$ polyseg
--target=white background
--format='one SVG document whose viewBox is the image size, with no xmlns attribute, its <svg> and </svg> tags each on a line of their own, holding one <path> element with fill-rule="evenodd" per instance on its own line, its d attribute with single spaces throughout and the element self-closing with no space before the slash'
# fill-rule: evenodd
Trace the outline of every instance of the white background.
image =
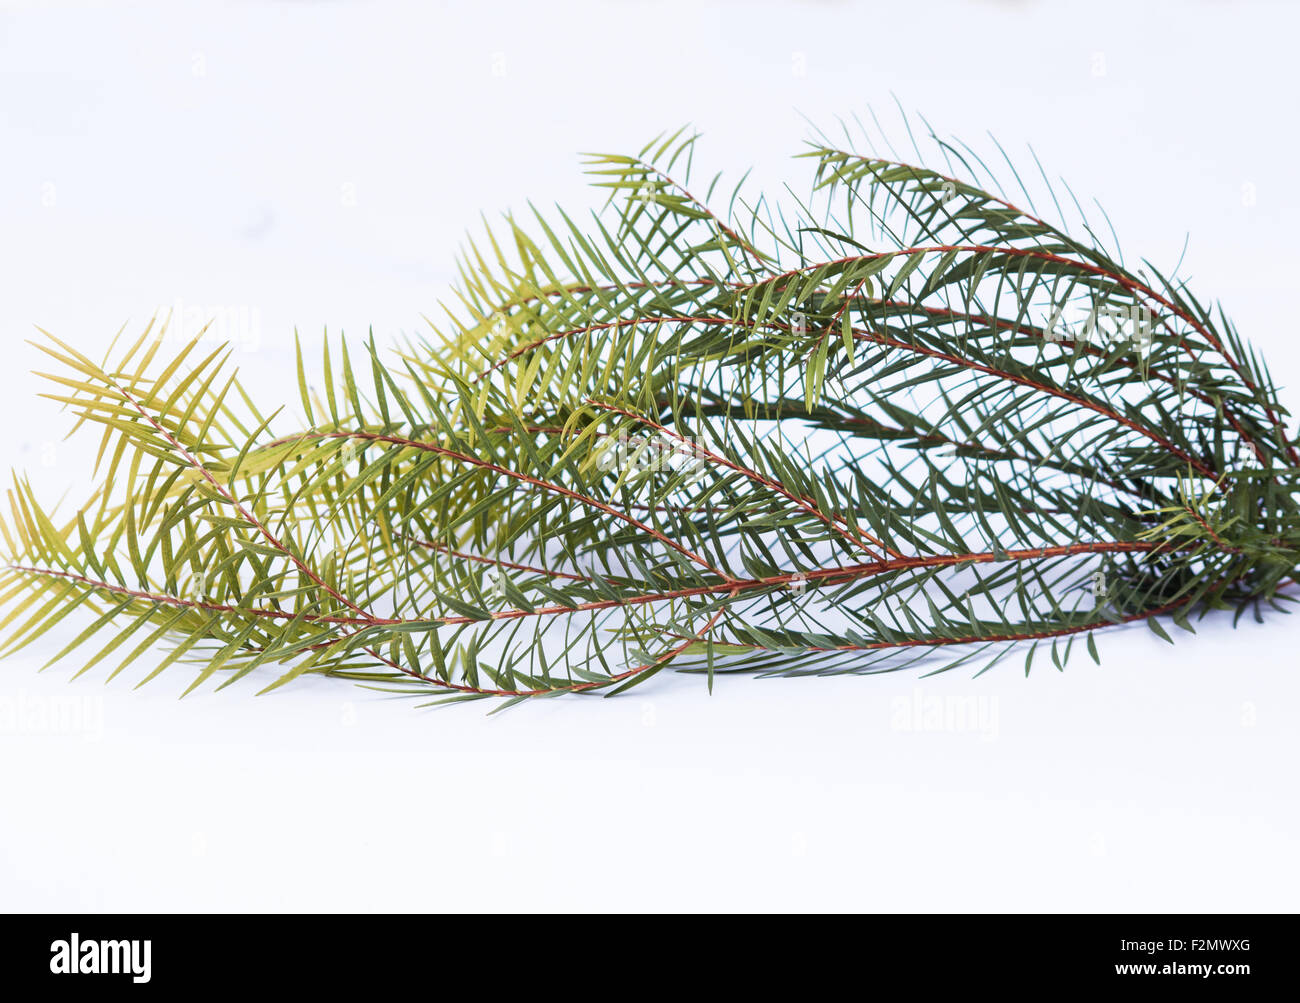
<svg viewBox="0 0 1300 1003">
<path fill-rule="evenodd" d="M 135 332 L 162 306 L 226 317 L 245 379 L 266 403 L 292 402 L 291 332 L 374 331 L 381 342 L 418 328 L 451 283 L 458 240 L 485 213 L 557 200 L 578 210 L 595 202 L 580 173 L 579 150 L 634 151 L 659 130 L 695 123 L 706 167 L 804 187 L 807 167 L 789 159 L 814 122 L 902 105 L 975 142 L 991 129 L 1018 156 L 1031 141 L 1047 167 L 1105 205 L 1129 253 L 1172 266 L 1190 230 L 1186 268 L 1200 297 L 1218 297 L 1270 362 L 1285 398 L 1300 406 L 1293 277 L 1299 273 L 1294 6 L 1239 3 L 473 3 L 245 2 L 202 4 L 3 4 L 0 20 L 0 466 L 27 470 L 45 500 L 86 491 L 87 455 L 35 376 L 34 324 L 96 353 L 123 323 Z M 340 682 L 308 680 L 255 700 L 252 685 L 176 698 L 190 677 L 176 668 L 138 692 L 130 670 L 106 688 L 94 673 L 71 682 L 74 660 L 36 671 L 62 644 L 58 637 L 0 664 L 0 909 L 24 910 L 852 909 L 857 910 L 1295 910 L 1300 889 L 1295 767 L 1300 721 L 1299 620 L 1272 614 L 1264 625 L 1213 617 L 1171 649 L 1140 626 L 1101 639 L 1102 667 L 1080 657 L 1062 675 L 1041 662 L 1028 680 L 1011 660 L 990 674 L 794 680 L 720 679 L 710 699 L 698 678 L 662 675 L 623 698 L 552 700 L 487 719 L 485 703 L 427 713 Z M 934 709 L 973 708 L 973 716 L 934 728 Z M 61 712 L 74 728 L 43 726 Z"/>
</svg>

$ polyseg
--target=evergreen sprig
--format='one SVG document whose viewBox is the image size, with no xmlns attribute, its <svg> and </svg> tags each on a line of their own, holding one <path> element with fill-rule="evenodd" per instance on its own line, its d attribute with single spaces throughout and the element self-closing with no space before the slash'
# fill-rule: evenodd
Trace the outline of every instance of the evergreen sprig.
<svg viewBox="0 0 1300 1003">
<path fill-rule="evenodd" d="M 721 180 L 692 195 L 693 134 L 663 136 L 634 156 L 591 156 L 587 167 L 610 201 L 586 223 L 534 212 L 528 228 L 510 218 L 464 254 L 455 305 L 393 356 L 324 341 L 322 390 L 311 391 L 299 347 L 300 426 L 286 432 L 242 391 L 223 348 L 200 358 L 198 339 L 166 359 L 159 327 L 97 362 L 51 335 L 37 346 L 59 365 L 50 395 L 102 434 L 94 493 L 70 516 L 41 507 L 28 481 L 15 477 L 1 590 L 9 654 L 84 607 L 89 622 L 50 662 L 97 641 L 79 674 L 104 663 L 110 679 L 163 642 L 171 648 L 142 682 L 183 660 L 226 685 L 257 671 L 269 691 L 307 672 L 442 701 L 624 691 L 668 667 L 706 674 L 741 671 L 785 675 L 884 672 L 938 657 L 937 668 L 991 664 L 1020 649 L 1027 672 L 1041 647 L 1059 669 L 1080 637 L 1096 659 L 1095 631 L 1139 619 L 1168 640 L 1162 618 L 1190 631 L 1193 613 L 1277 601 L 1300 560 L 1299 457 L 1268 371 L 1223 314 L 1147 263 L 1132 271 L 1104 247 L 1075 200 L 1084 240 L 968 180 L 992 175 L 970 148 L 931 138 L 941 171 L 852 152 L 846 143 L 811 143 L 812 194 L 782 206 L 733 190 L 725 217 L 711 208 Z"/>
</svg>

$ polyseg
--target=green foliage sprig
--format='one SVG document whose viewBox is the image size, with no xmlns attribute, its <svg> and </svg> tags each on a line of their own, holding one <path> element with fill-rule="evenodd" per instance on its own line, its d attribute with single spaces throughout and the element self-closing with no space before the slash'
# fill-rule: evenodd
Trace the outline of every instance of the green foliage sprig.
<svg viewBox="0 0 1300 1003">
<path fill-rule="evenodd" d="M 938 667 L 991 665 L 1018 648 L 1027 673 L 1040 648 L 1061 668 L 1079 638 L 1096 659 L 1095 631 L 1139 619 L 1167 639 L 1162 617 L 1190 631 L 1192 613 L 1277 601 L 1298 563 L 1297 450 L 1268 372 L 1222 313 L 1149 265 L 1130 271 L 1082 219 L 1086 241 L 968 180 L 991 173 L 969 148 L 931 138 L 941 171 L 857 153 L 822 136 L 811 144 L 812 194 L 779 206 L 735 188 L 725 218 L 710 208 L 720 179 L 692 195 L 695 137 L 678 132 L 631 156 L 592 156 L 587 167 L 611 199 L 588 223 L 536 213 L 527 228 L 511 218 L 465 254 L 454 306 L 394 354 L 324 342 L 322 390 L 311 391 L 299 348 L 300 426 L 286 432 L 240 388 L 222 348 L 200 358 L 198 339 L 167 359 L 158 328 L 96 362 L 52 335 L 38 347 L 59 365 L 51 396 L 102 433 L 94 493 L 70 516 L 40 506 L 28 481 L 15 478 L 5 536 L 6 653 L 18 650 L 81 609 L 88 621 L 51 662 L 97 640 L 80 673 L 103 664 L 110 679 L 164 642 L 171 648 L 144 680 L 183 660 L 225 685 L 258 672 L 267 691 L 309 672 L 439 701 L 624 691 L 670 666 L 707 675 L 873 673 L 939 657 Z"/>
</svg>

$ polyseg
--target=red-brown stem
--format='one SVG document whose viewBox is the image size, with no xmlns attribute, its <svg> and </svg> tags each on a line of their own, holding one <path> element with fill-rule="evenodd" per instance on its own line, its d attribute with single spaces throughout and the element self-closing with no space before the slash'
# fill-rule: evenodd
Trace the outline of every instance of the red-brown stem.
<svg viewBox="0 0 1300 1003">
<path fill-rule="evenodd" d="M 979 363 L 933 349 L 855 328 L 852 333 L 859 339 L 943 360 L 966 368 L 973 369 L 1055 396 L 1106 417 L 1149 439 L 1206 477 L 1217 480 L 1219 475 L 1213 470 L 1180 449 L 1162 435 L 1126 418 L 1112 409 L 1059 389 Z"/>
<path fill-rule="evenodd" d="M 875 562 L 783 573 L 762 578 L 734 579 L 724 582 L 563 606 L 538 607 L 533 610 L 511 609 L 490 613 L 486 618 L 447 616 L 412 619 L 354 618 L 300 614 L 303 621 L 361 628 L 418 624 L 465 625 L 490 621 L 595 611 L 725 593 L 732 594 L 787 585 L 797 580 L 813 584 L 825 584 L 915 568 L 932 568 L 1003 561 L 1030 560 L 1101 553 L 1155 552 L 1165 544 L 1145 541 L 1101 541 L 1039 548 L 895 558 Z M 133 590 L 63 571 L 23 566 L 9 566 L 11 570 L 74 580 L 93 588 L 123 596 L 175 606 L 290 620 L 299 614 L 222 605 Z"/>
<path fill-rule="evenodd" d="M 716 611 L 705 626 L 694 636 L 650 662 L 610 676 L 607 680 L 589 681 L 552 688 L 521 691 L 479 688 L 438 679 L 405 667 L 369 647 L 362 649 L 379 661 L 416 680 L 443 688 L 477 695 L 507 697 L 550 695 L 581 692 L 598 687 L 604 687 L 626 680 L 669 661 L 691 645 L 703 639 L 712 629 L 725 610 L 725 606 Z"/>
<path fill-rule="evenodd" d="M 945 360 L 966 368 L 974 368 L 992 376 L 1014 382 L 1063 399 L 1107 417 L 1148 438 L 1185 462 L 1199 473 L 1212 479 L 1217 479 L 1219 475 L 1204 464 L 1185 453 L 1159 434 L 1124 417 L 1112 409 L 1093 403 L 1074 395 L 995 368 L 931 349 L 892 339 L 887 340 L 880 336 L 860 328 L 853 328 L 854 337 L 893 346 Z M 500 361 L 484 372 L 489 372 L 521 353 L 546 342 L 578 333 L 638 323 L 677 322 L 686 323 L 721 324 L 752 323 L 730 318 L 710 318 L 670 315 L 662 317 L 649 317 L 605 323 L 558 332 L 518 350 L 505 360 Z M 761 325 L 780 330 L 790 330 L 789 325 L 767 320 Z M 1262 458 L 1260 450 L 1238 425 L 1233 425 Z"/>
<path fill-rule="evenodd" d="M 1046 339 L 1046 332 L 1040 327 L 1012 322 L 988 315 L 967 313 L 948 308 L 889 300 L 875 300 L 880 305 L 923 312 L 935 316 L 941 316 L 987 324 L 1000 329 Z M 1174 377 L 1159 370 L 1145 370 L 1145 376 L 1156 379 L 1183 392 L 1213 408 L 1217 404 L 1210 396 L 1190 387 L 1180 386 Z M 1268 465 L 1262 448 L 1246 430 L 1228 407 L 1224 404 L 1223 411 L 1224 416 L 1234 430 L 1251 448 L 1262 465 Z M 1108 353 L 1091 345 L 1068 338 L 1059 341 L 1094 357 L 1106 357 Z M 1124 363 L 1131 369 L 1139 369 L 1137 362 L 1124 359 Z"/>
<path fill-rule="evenodd" d="M 880 258 L 955 251 L 962 253 L 1001 253 L 1010 256 L 1021 256 L 1068 265 L 1105 278 L 1163 307 L 1196 330 L 1225 361 L 1252 393 L 1258 393 L 1258 389 L 1239 364 L 1210 330 L 1146 284 L 1088 262 L 1031 248 L 1001 247 L 986 245 L 934 245 L 843 258 L 813 266 L 805 266 L 763 280 L 759 283 L 718 283 L 713 280 L 695 280 L 689 283 L 667 283 L 668 285 L 681 284 L 725 285 L 732 288 L 745 289 L 757 284 L 776 282 L 802 274 L 810 268 L 872 260 Z M 1269 404 L 1263 404 L 1264 412 L 1282 434 L 1287 454 L 1294 465 L 1300 466 L 1300 454 L 1287 439 L 1279 418 Z M 548 295 L 590 291 L 597 287 L 576 285 L 527 297 L 506 306 L 521 304 Z M 1263 459 L 1262 449 L 1231 415 L 1228 419 L 1252 448 L 1258 458 Z M 1048 225 L 1006 202 L 990 195 L 996 201 L 1039 224 Z M 543 341 L 550 340 L 593 327 L 576 329 L 571 332 L 558 332 Z M 628 283 L 624 288 L 644 288 L 653 283 Z M 536 346 L 525 346 L 520 352 Z M 612 323 L 603 326 L 617 326 Z"/>
<path fill-rule="evenodd" d="M 390 626 L 413 622 L 405 620 L 377 618 L 368 614 L 363 618 L 321 614 L 297 613 L 253 607 L 246 607 L 186 599 L 166 594 L 133 589 L 61 570 L 9 564 L 7 570 L 65 579 L 79 583 L 93 589 L 125 597 L 181 608 L 187 608 L 209 612 L 228 613 L 280 620 L 300 619 L 304 622 L 354 626 Z"/>
<path fill-rule="evenodd" d="M 1096 543 L 888 560 L 869 564 L 819 569 L 668 592 L 580 604 L 575 607 L 546 607 L 531 614 L 519 609 L 492 614 L 492 619 L 510 619 L 531 615 L 553 615 L 721 593 L 734 596 L 744 591 L 800 581 L 823 584 L 900 570 L 1058 557 L 1097 553 L 1154 552 L 1164 545 L 1137 541 L 1104 541 Z M 498 696 L 528 696 L 577 691 L 610 685 L 664 663 L 709 632 L 726 608 L 719 609 L 700 633 L 654 661 L 603 680 L 549 690 L 514 691 L 481 689 L 440 680 L 405 668 L 367 646 L 364 650 L 375 659 L 423 682 L 461 692 Z M 284 618 L 293 614 L 204 603 L 119 587 L 68 572 L 11 565 L 11 570 L 70 579 L 104 591 L 165 604 L 222 612 Z M 980 642 L 1017 641 L 1075 633 L 1107 625 L 1097 624 L 1035 632 L 988 636 L 871 643 L 861 646 L 809 650 L 849 650 Z M 303 616 L 305 620 L 358 628 L 393 625 L 412 621 Z M 1123 622 L 1159 615 L 1186 602 L 1182 601 L 1124 618 Z M 469 617 L 442 617 L 424 621 L 449 625 L 482 622 Z M 331 647 L 353 635 L 344 635 L 311 645 L 309 650 Z"/>
<path fill-rule="evenodd" d="M 915 172 L 924 172 L 963 187 L 974 187 L 956 178 L 947 176 L 927 168 L 921 168 L 909 163 L 874 157 L 869 158 L 852 152 L 830 147 L 822 147 L 827 151 L 845 158 L 866 162 L 873 161 L 893 166 L 906 168 Z M 1060 232 L 1041 219 L 1021 209 L 1017 206 L 989 192 L 980 190 L 980 194 L 1038 225 L 1058 233 Z"/>
<path fill-rule="evenodd" d="M 1107 277 L 1165 307 L 1200 333 L 1225 360 L 1252 394 L 1258 394 L 1258 389 L 1233 357 L 1207 328 L 1145 284 L 1116 274 L 1100 267 L 1052 255 L 1057 260 L 1075 263 Z M 955 184 L 964 184 L 956 179 L 900 161 L 891 161 L 880 158 L 865 158 L 860 155 L 833 148 L 825 148 L 833 153 L 849 159 L 865 160 L 870 159 L 918 172 L 922 170 Z M 988 199 L 999 204 L 1018 215 L 1052 232 L 1064 237 L 1062 231 L 1006 200 L 987 192 L 980 192 Z M 1281 421 L 1269 404 L 1264 404 L 1264 410 L 1276 429 L 1280 431 L 1292 464 L 1300 467 L 1300 455 L 1293 444 L 1287 440 Z M 1251 445 L 1259 459 L 1263 462 L 1262 450 L 1254 440 L 1238 427 L 1238 431 Z"/>
<path fill-rule="evenodd" d="M 1257 388 L 1214 334 L 1175 305 L 1144 284 L 1091 263 L 1036 249 L 985 245 L 934 245 L 900 249 L 896 251 L 846 257 L 814 267 L 877 260 L 884 257 L 903 257 L 921 254 L 954 252 L 976 254 L 989 253 L 1028 258 L 1068 265 L 1105 278 L 1164 307 L 1195 329 L 1228 364 L 1252 393 L 1258 393 Z M 788 279 L 806 272 L 810 265 L 763 280 L 764 283 Z M 1279 419 L 1267 403 L 1263 408 L 1276 428 L 1284 432 Z M 1286 447 L 1293 464 L 1300 466 L 1300 454 L 1289 441 Z"/>
<path fill-rule="evenodd" d="M 687 315 L 664 315 L 621 319 L 616 321 L 602 322 L 556 332 L 514 350 L 481 372 L 474 375 L 471 382 L 477 382 L 483 377 L 495 371 L 514 359 L 542 345 L 577 334 L 588 333 L 622 327 L 635 327 L 643 324 L 658 323 L 730 324 L 735 322 L 728 318 L 710 318 Z"/>
<path fill-rule="evenodd" d="M 659 289 L 666 287 L 709 286 L 739 286 L 739 283 L 719 282 L 713 279 L 703 278 L 699 279 L 667 279 L 659 282 L 649 281 L 635 281 L 617 284 L 592 284 L 576 283 L 558 286 L 503 302 L 498 305 L 498 310 L 508 310 L 551 297 L 600 291 Z"/>
<path fill-rule="evenodd" d="M 841 525 L 844 520 L 823 512 L 809 500 L 791 492 L 778 482 L 753 470 L 734 463 L 697 444 L 690 443 L 681 436 L 655 421 L 620 407 L 587 397 L 586 402 L 592 405 L 624 416 L 644 424 L 704 455 L 716 463 L 741 474 L 747 478 L 789 500 L 822 522 L 851 544 L 862 548 L 861 541 L 853 537 L 847 524 Z M 865 531 L 861 531 L 861 535 L 889 555 L 900 559 L 903 555 Z"/>
<path fill-rule="evenodd" d="M 931 638 L 873 642 L 862 645 L 847 645 L 831 647 L 806 646 L 799 649 L 810 653 L 827 653 L 860 651 L 912 647 L 933 647 L 967 643 L 997 643 L 1035 640 L 1070 635 L 1117 624 L 1158 616 L 1187 604 L 1189 597 L 1183 598 L 1154 609 L 1126 615 L 1116 620 L 1036 631 L 1029 631 L 998 635 L 969 635 L 952 638 Z M 751 650 L 770 650 L 761 645 L 740 643 L 727 641 L 728 646 L 741 647 Z"/>
<path fill-rule="evenodd" d="M 764 256 L 732 229 L 721 221 L 719 217 L 703 202 L 691 194 L 683 185 L 653 165 L 638 159 L 633 162 L 647 173 L 652 173 L 657 175 L 669 185 L 678 189 L 683 195 L 687 199 L 708 216 L 711 221 L 730 239 L 755 259 L 762 260 Z"/>
<path fill-rule="evenodd" d="M 1208 522 L 1190 506 L 1184 504 L 1182 507 L 1206 532 L 1214 542 L 1218 546 L 1222 549 L 1226 549 L 1224 542 L 1212 528 Z"/>
<path fill-rule="evenodd" d="M 746 322 L 731 318 L 719 318 L 694 315 L 661 315 L 600 323 L 556 332 L 520 348 L 473 377 L 473 382 L 522 354 L 543 344 L 576 334 L 608 329 L 612 327 L 645 323 L 680 323 L 725 325 Z M 998 326 L 1023 333 L 1043 334 L 1041 329 L 1026 325 L 1017 325 L 998 319 L 939 308 L 900 303 L 893 301 L 877 301 L 886 305 L 911 307 L 925 312 L 994 323 Z M 1258 458 L 1263 461 L 1263 453 L 1230 413 L 1225 411 L 1228 421 L 1243 439 L 1252 445 Z M 977 443 L 965 443 L 942 436 L 926 436 L 929 441 L 941 441 L 955 446 L 980 449 L 991 452 Z M 762 326 L 789 331 L 789 326 L 777 322 L 763 322 Z M 1162 373 L 1152 372 L 1153 376 L 1175 386 L 1171 378 Z M 1213 403 L 1207 396 L 1188 390 L 1191 395 L 1207 403 Z M 1007 454 L 1008 458 L 1017 459 L 1031 463 L 1035 461 L 1015 454 Z M 1100 356 L 1100 350 L 1083 345 L 1084 350 Z M 552 432 L 558 430 L 540 427 L 529 431 Z M 1120 485 L 1108 482 L 1118 490 L 1129 490 Z M 507 432 L 513 429 L 502 427 L 495 430 Z"/>
<path fill-rule="evenodd" d="M 659 531 L 635 518 L 580 492 L 515 471 L 497 464 L 431 443 L 386 434 L 349 431 L 333 432 L 306 432 L 270 443 L 266 448 L 272 448 L 305 440 L 336 439 L 349 439 L 379 442 L 426 451 L 497 473 L 541 489 L 566 496 L 630 524 L 685 556 L 710 572 L 727 581 L 734 580 L 731 576 Z"/>
<path fill-rule="evenodd" d="M 1143 541 L 1102 541 L 1049 547 L 989 552 L 896 558 L 868 563 L 784 573 L 762 578 L 744 579 L 605 600 L 599 600 L 567 606 L 540 607 L 531 612 L 515 609 L 493 612 L 486 619 L 509 620 L 535 616 L 597 611 L 620 607 L 727 593 L 731 594 L 786 585 L 796 581 L 824 584 L 903 570 L 998 562 L 1004 560 L 1029 560 L 1099 553 L 1151 552 L 1160 548 L 1161 544 Z M 449 625 L 463 625 L 485 622 L 484 618 L 450 616 L 432 618 L 428 621 Z"/>
<path fill-rule="evenodd" d="M 294 554 L 257 519 L 242 506 L 235 497 L 208 471 L 206 467 L 157 421 L 126 391 L 119 386 L 112 378 L 105 375 L 104 380 L 127 400 L 132 406 L 219 494 L 231 504 L 239 514 L 275 548 L 287 556 L 293 564 L 313 582 L 333 598 L 365 619 L 372 619 L 371 615 L 347 599 L 326 583 L 303 561 Z"/>
<path fill-rule="evenodd" d="M 576 581 L 591 581 L 587 576 L 555 571 L 507 561 L 499 558 L 494 558 L 453 550 L 449 546 L 432 541 L 411 539 L 416 545 L 435 550 L 459 558 L 478 563 L 489 564 L 514 570 L 537 574 L 548 577 L 561 578 Z"/>
<path fill-rule="evenodd" d="M 891 300 L 873 300 L 879 305 L 922 312 L 934 316 L 940 316 L 988 324 L 999 329 L 1046 339 L 1046 332 L 1040 327 L 1008 321 L 990 315 L 969 313 L 948 308 Z M 1261 464 L 1268 465 L 1262 448 L 1240 423 L 1234 414 L 1225 405 L 1223 411 L 1225 418 L 1240 438 L 1248 444 Z M 1148 370 L 1145 374 L 1184 392 L 1205 404 L 1214 407 L 1216 402 L 1206 394 L 1189 387 L 1180 387 L 1174 377 L 1158 370 Z M 1096 347 L 1070 339 L 1063 339 L 1061 343 L 1077 348 L 1086 354 L 1096 357 L 1104 357 L 1108 354 Z M 1125 364 L 1132 369 L 1138 369 L 1137 363 L 1124 359 Z"/>
</svg>

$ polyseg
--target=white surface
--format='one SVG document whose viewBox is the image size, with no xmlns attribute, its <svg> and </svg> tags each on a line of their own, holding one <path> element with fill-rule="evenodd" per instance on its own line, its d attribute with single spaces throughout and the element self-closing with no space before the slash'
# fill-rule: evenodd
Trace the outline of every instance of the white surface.
<svg viewBox="0 0 1300 1003">
<path fill-rule="evenodd" d="M 1300 13 L 1291 5 L 539 3 L 513 4 L 243 3 L 198 5 L 4 5 L 0 17 L 0 323 L 7 363 L 0 371 L 0 466 L 26 468 L 47 500 L 84 489 L 85 457 L 54 404 L 36 401 L 38 353 L 21 343 L 38 323 L 81 347 L 99 350 L 118 327 L 178 303 L 226 318 L 248 380 L 267 401 L 287 397 L 292 330 L 374 330 L 381 341 L 417 327 L 446 290 L 459 237 L 478 217 L 534 200 L 588 206 L 577 151 L 637 149 L 650 135 L 692 120 L 704 133 L 703 166 L 804 186 L 806 167 L 787 160 L 814 121 L 891 107 L 890 91 L 940 129 L 977 141 L 988 128 L 1015 152 L 1031 141 L 1046 165 L 1107 207 L 1129 254 L 1172 266 L 1190 229 L 1188 267 L 1198 295 L 1219 296 L 1300 406 L 1293 290 L 1300 264 L 1293 44 Z M 313 679 L 256 700 L 247 686 L 175 700 L 187 680 L 177 669 L 140 691 L 90 675 L 69 684 L 70 664 L 35 672 L 59 641 L 0 665 L 0 908 L 8 910 L 864 909 L 879 910 L 1295 910 L 1299 888 L 1295 763 L 1300 730 L 1299 619 L 1273 615 L 1264 626 L 1213 621 L 1172 649 L 1140 627 L 1101 639 L 1102 667 L 1079 658 L 1064 675 L 1041 666 L 1026 680 L 1012 661 L 984 677 L 779 680 L 720 679 L 711 699 L 697 679 L 663 675 L 622 699 L 553 700 L 486 719 L 486 703 L 425 714 L 346 684 Z M 970 712 L 934 728 L 934 709 Z"/>
</svg>

